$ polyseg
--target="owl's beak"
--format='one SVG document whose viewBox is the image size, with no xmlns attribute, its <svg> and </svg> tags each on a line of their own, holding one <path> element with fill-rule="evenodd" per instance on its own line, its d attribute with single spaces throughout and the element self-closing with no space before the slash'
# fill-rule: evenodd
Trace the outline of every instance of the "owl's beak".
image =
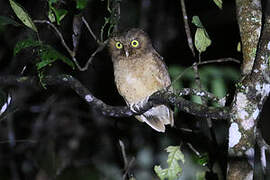
<svg viewBox="0 0 270 180">
<path fill-rule="evenodd" d="M 126 57 L 129 57 L 129 53 L 128 50 L 125 50 Z"/>
</svg>

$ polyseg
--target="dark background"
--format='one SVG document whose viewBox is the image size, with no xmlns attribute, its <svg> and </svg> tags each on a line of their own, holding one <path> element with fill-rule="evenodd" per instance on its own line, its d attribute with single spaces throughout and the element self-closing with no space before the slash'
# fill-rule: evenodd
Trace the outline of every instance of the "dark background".
<svg viewBox="0 0 270 180">
<path fill-rule="evenodd" d="M 118 140 L 123 140 L 128 158 L 135 157 L 135 162 L 129 172 L 138 179 L 149 179 L 158 178 L 154 175 L 153 166 L 157 164 L 165 164 L 166 158 L 165 148 L 170 145 L 181 145 L 186 157 L 187 162 L 184 169 L 184 179 L 192 179 L 195 171 L 203 171 L 207 168 L 197 165 L 186 143 L 190 143 L 202 154 L 207 151 L 210 159 L 208 166 L 210 168 L 217 166 L 225 173 L 227 134 L 227 126 L 225 122 L 214 121 L 218 142 L 216 144 L 209 140 L 210 132 L 203 120 L 180 112 L 175 115 L 176 128 L 167 127 L 166 133 L 158 133 L 143 123 L 138 122 L 135 118 L 117 118 L 105 117 L 97 110 L 90 107 L 72 90 L 59 86 L 50 86 L 45 89 L 27 86 L 3 88 L 1 94 L 9 92 L 12 96 L 12 103 L 9 115 L 0 121 L 0 179 L 51 179 L 55 177 L 59 179 L 120 179 L 123 173 L 124 164 Z M 121 0 L 121 16 L 119 27 L 122 31 L 136 26 L 144 29 L 150 36 L 157 51 L 163 56 L 168 67 L 189 67 L 196 61 L 188 47 L 182 17 L 180 0 Z M 230 0 L 223 1 L 223 10 L 219 10 L 212 0 L 190 0 L 185 2 L 190 22 L 194 15 L 199 16 L 212 41 L 211 46 L 201 56 L 203 60 L 208 60 L 231 57 L 241 60 L 241 53 L 237 52 L 237 44 L 240 40 L 236 18 L 234 1 Z M 48 74 L 70 74 L 75 77 L 97 97 L 111 105 L 125 105 L 124 101 L 117 92 L 114 82 L 112 64 L 106 48 L 96 56 L 87 71 L 73 70 L 59 61 L 53 64 Z M 24 75 L 36 75 L 33 52 L 26 49 L 13 58 L 13 49 L 17 41 L 36 35 L 29 29 L 22 26 L 16 27 L 10 25 L 0 28 L 0 75 L 20 75 L 23 68 L 26 64 Z M 106 9 L 107 1 L 89 0 L 87 7 L 83 10 L 83 14 L 96 35 L 99 37 L 100 30 L 108 13 Z M 33 19 L 47 19 L 48 4 L 46 0 L 17 0 L 26 9 Z M 75 1 L 67 1 L 62 6 L 69 11 L 59 28 L 68 44 L 72 48 L 72 18 L 78 11 L 75 7 Z M 93 51 L 97 48 L 97 44 L 84 27 L 77 56 L 81 65 L 85 63 Z M 66 52 L 57 36 L 47 25 L 37 24 L 39 35 L 42 41 L 49 44 L 68 57 Z M 10 17 L 19 22 L 11 8 L 8 1 L 2 0 L 0 4 L 0 15 Z M 221 63 L 214 66 L 218 70 L 229 67 L 240 73 L 240 65 L 232 63 Z M 265 128 L 268 117 L 267 103 L 261 116 L 261 123 Z M 228 93 L 234 93 L 234 82 L 230 81 L 226 84 Z M 208 170 L 207 179 L 217 179 L 216 175 Z M 194 37 L 196 27 L 190 23 L 192 36 Z M 192 133 L 181 130 L 181 128 L 193 129 Z M 189 83 L 185 81 L 184 86 L 189 87 Z"/>
</svg>

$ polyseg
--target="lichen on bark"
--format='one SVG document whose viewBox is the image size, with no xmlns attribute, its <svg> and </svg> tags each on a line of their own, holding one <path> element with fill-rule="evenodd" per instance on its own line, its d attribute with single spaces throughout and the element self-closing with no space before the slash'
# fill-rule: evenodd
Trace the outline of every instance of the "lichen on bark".
<svg viewBox="0 0 270 180">
<path fill-rule="evenodd" d="M 236 0 L 236 13 L 239 26 L 240 33 L 242 45 L 243 58 L 242 69 L 242 74 L 245 75 L 249 74 L 251 72 L 254 62 L 257 50 L 258 41 L 260 36 L 262 23 L 261 22 L 262 17 L 261 8 L 261 2 L 258 0 Z"/>
</svg>

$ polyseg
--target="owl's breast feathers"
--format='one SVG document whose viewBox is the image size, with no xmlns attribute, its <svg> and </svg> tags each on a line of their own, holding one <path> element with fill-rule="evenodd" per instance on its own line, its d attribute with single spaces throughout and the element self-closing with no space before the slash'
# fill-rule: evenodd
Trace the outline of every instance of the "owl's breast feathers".
<svg viewBox="0 0 270 180">
<path fill-rule="evenodd" d="M 163 61 L 159 59 L 157 55 L 152 53 L 147 53 L 149 54 L 144 55 L 139 58 L 124 58 L 114 62 L 114 72 L 116 84 L 119 92 L 125 99 L 129 104 L 138 102 L 149 96 L 153 93 L 169 86 L 171 82 L 167 70 L 166 66 Z"/>
</svg>

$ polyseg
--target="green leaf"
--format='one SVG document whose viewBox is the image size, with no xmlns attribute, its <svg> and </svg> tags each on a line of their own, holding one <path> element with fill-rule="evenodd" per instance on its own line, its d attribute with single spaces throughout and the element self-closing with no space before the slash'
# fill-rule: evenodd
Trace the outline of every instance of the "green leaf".
<svg viewBox="0 0 270 180">
<path fill-rule="evenodd" d="M 21 20 L 23 24 L 30 28 L 34 31 L 37 32 L 37 29 L 35 25 L 32 20 L 28 14 L 23 8 L 23 7 L 19 5 L 19 4 L 12 0 L 9 0 L 11 6 L 17 17 Z"/>
<path fill-rule="evenodd" d="M 68 12 L 67 10 L 63 9 L 55 9 L 54 7 L 54 11 L 56 18 L 57 24 L 60 25 L 60 21 L 65 17 Z"/>
<path fill-rule="evenodd" d="M 52 9 L 50 7 L 48 13 L 48 17 L 50 21 L 50 22 L 54 23 L 56 20 L 55 15 Z"/>
<path fill-rule="evenodd" d="M 87 6 L 88 0 L 76 0 L 76 8 L 81 10 L 85 8 Z"/>
<path fill-rule="evenodd" d="M 38 54 L 41 60 L 38 64 L 37 62 L 37 69 L 39 70 L 44 67 L 48 65 L 51 65 L 54 61 L 59 60 L 60 60 L 70 66 L 74 69 L 75 67 L 73 62 L 68 58 L 60 53 L 52 47 L 48 45 L 43 45 L 41 42 L 30 39 L 26 39 L 28 40 L 19 41 L 15 46 L 14 51 L 14 56 L 18 54 L 21 50 L 30 47 L 36 47 L 40 50 L 38 50 Z"/>
<path fill-rule="evenodd" d="M 198 16 L 193 16 L 192 21 L 192 22 L 195 26 L 199 28 L 203 28 L 203 26 Z"/>
<path fill-rule="evenodd" d="M 237 51 L 240 52 L 241 52 L 241 48 L 242 50 L 241 46 L 241 42 L 238 42 L 237 47 Z"/>
<path fill-rule="evenodd" d="M 197 50 L 201 53 L 207 50 L 205 49 L 211 45 L 211 41 L 207 33 L 204 28 L 197 28 L 195 35 L 195 46 Z"/>
<path fill-rule="evenodd" d="M 169 153 L 167 162 L 169 165 L 175 161 L 181 160 L 184 164 L 185 160 L 184 159 L 184 155 L 180 150 L 180 146 L 170 146 L 166 148 L 166 151 Z"/>
<path fill-rule="evenodd" d="M 30 47 L 34 47 L 41 46 L 41 42 L 30 39 L 26 39 L 28 40 L 24 40 L 17 42 L 17 43 L 14 48 L 13 53 L 14 57 L 15 56 L 23 49 Z"/>
<path fill-rule="evenodd" d="M 195 35 L 195 46 L 196 48 L 199 52 L 200 53 L 204 52 L 208 46 L 209 47 L 211 45 L 211 41 L 207 33 L 200 20 L 198 16 L 193 16 L 192 21 L 192 22 L 197 28 Z"/>
<path fill-rule="evenodd" d="M 12 25 L 17 26 L 21 25 L 19 23 L 8 17 L 2 16 L 0 16 L 0 26 L 3 26 L 11 24 Z"/>
<path fill-rule="evenodd" d="M 55 22 L 56 21 L 58 26 L 59 25 L 60 25 L 61 20 L 63 20 L 63 19 L 66 15 L 68 12 L 67 10 L 63 9 L 59 9 L 54 7 L 53 4 L 54 3 L 56 3 L 52 1 L 48 1 L 49 5 L 48 17 L 51 22 Z"/>
<path fill-rule="evenodd" d="M 193 156 L 193 160 L 198 164 L 202 166 L 206 166 L 209 160 L 208 155 L 205 153 L 200 156 L 196 156 L 198 155 Z"/>
<path fill-rule="evenodd" d="M 222 4 L 223 4 L 222 0 L 213 0 L 216 5 L 221 9 L 222 9 Z"/>
<path fill-rule="evenodd" d="M 40 47 L 39 54 L 41 60 L 42 61 L 36 64 L 38 70 L 39 70 L 47 66 L 52 64 L 54 61 L 59 60 L 60 60 L 70 66 L 74 69 L 75 67 L 73 62 L 68 58 L 60 53 L 52 47 L 48 45 L 44 46 L 46 45 Z"/>
<path fill-rule="evenodd" d="M 164 170 L 160 167 L 162 166 L 159 166 L 155 165 L 154 168 L 154 170 L 159 178 L 162 180 L 164 180 L 167 176 L 167 172 L 165 168 Z"/>
<path fill-rule="evenodd" d="M 182 170 L 178 162 L 180 159 L 184 164 L 184 156 L 182 152 L 180 150 L 180 146 L 170 146 L 165 150 L 169 153 L 167 161 L 168 165 L 168 168 L 162 169 L 161 166 L 155 166 L 154 169 L 158 177 L 162 180 L 166 179 L 171 180 L 175 180 L 179 178 L 181 174 Z"/>
</svg>

